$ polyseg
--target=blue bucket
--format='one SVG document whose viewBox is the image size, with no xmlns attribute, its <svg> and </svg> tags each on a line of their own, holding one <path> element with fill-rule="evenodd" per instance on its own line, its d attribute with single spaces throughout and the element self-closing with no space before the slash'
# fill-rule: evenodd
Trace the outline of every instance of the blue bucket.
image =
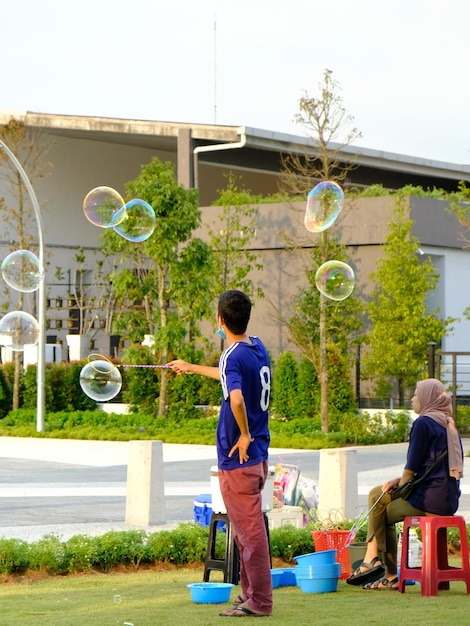
<svg viewBox="0 0 470 626">
<path fill-rule="evenodd" d="M 282 575 L 283 577 L 283 571 L 280 569 L 271 569 L 272 585 L 272 589 L 277 588 L 280 586 Z"/>
<path fill-rule="evenodd" d="M 333 578 L 324 578 L 320 579 L 310 578 L 303 578 L 299 580 L 299 586 L 302 592 L 307 593 L 327 593 L 336 592 L 338 583 L 338 577 Z"/>
<path fill-rule="evenodd" d="M 332 550 L 327 550 L 296 556 L 293 558 L 297 561 L 298 565 L 305 566 L 311 566 L 333 564 L 336 562 L 336 557 L 337 549 L 330 549 Z"/>
<path fill-rule="evenodd" d="M 230 597 L 231 590 L 234 585 L 230 583 L 202 582 L 198 583 L 187 584 L 187 586 L 190 590 L 192 600 L 196 603 L 209 604 L 215 604 L 228 602 Z"/>
<path fill-rule="evenodd" d="M 280 580 L 280 586 L 296 586 L 295 568 L 281 568 L 280 570 L 282 573 Z"/>
</svg>

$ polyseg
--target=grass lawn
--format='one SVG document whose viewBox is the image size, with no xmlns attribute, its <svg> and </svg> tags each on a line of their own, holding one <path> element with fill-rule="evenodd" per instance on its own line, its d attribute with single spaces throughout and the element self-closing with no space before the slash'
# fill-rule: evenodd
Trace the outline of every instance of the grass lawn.
<svg viewBox="0 0 470 626">
<path fill-rule="evenodd" d="M 0 587 L 0 623 L 4 626 L 85 626 L 129 625 L 138 626 L 173 625 L 184 626 L 195 624 L 202 626 L 231 623 L 229 619 L 217 615 L 232 604 L 205 605 L 192 603 L 187 583 L 202 581 L 203 567 L 160 571 L 140 571 L 132 573 L 89 574 L 80 576 L 50 577 L 40 580 L 24 580 L 20 582 L 4 582 Z M 274 600 L 274 614 L 265 623 L 286 626 L 336 625 L 341 626 L 363 626 L 367 624 L 424 626 L 469 624 L 469 601 L 464 583 L 451 582 L 449 591 L 440 591 L 437 598 L 421 598 L 419 585 L 407 586 L 405 594 L 387 591 L 366 591 L 339 581 L 337 592 L 326 594 L 306 594 L 296 587 L 281 587 L 273 590 Z M 221 580 L 216 572 L 211 572 L 211 580 Z M 234 587 L 232 598 L 240 592 L 239 587 Z"/>
</svg>

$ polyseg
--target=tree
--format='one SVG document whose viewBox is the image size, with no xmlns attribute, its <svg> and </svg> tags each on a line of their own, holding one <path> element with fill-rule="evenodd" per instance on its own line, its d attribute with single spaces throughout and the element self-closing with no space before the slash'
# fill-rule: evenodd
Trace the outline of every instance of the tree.
<svg viewBox="0 0 470 626">
<path fill-rule="evenodd" d="M 142 199 L 153 207 L 156 217 L 156 227 L 151 237 L 140 243 L 129 242 L 108 228 L 103 234 L 103 249 L 106 254 L 118 254 L 124 265 L 111 275 L 116 296 L 127 300 L 129 306 L 118 314 L 114 327 L 117 332 L 134 341 L 142 341 L 146 333 L 155 337 L 154 350 L 158 352 L 163 364 L 169 360 L 169 355 L 187 340 L 194 341 L 198 333 L 198 324 L 201 319 L 214 314 L 206 294 L 212 292 L 212 256 L 210 247 L 199 239 L 192 237 L 192 232 L 201 224 L 201 213 L 199 208 L 197 191 L 193 189 L 188 190 L 177 183 L 172 162 L 163 163 L 155 157 L 149 164 L 142 166 L 140 174 L 126 185 L 128 199 Z M 167 371 L 162 369 L 161 376 L 158 415 L 164 415 L 166 407 Z"/>
<path fill-rule="evenodd" d="M 111 276 L 117 267 L 115 262 L 111 262 L 110 258 L 102 258 L 101 251 L 92 251 L 93 259 L 91 263 L 93 270 L 89 270 L 90 262 L 83 247 L 79 246 L 75 258 L 76 265 L 75 270 L 76 280 L 73 281 L 73 293 L 74 303 L 69 312 L 76 321 L 75 327 L 79 335 L 86 335 L 95 329 L 95 335 L 98 329 L 95 322 L 99 322 L 99 327 L 107 333 L 111 333 L 113 318 L 118 311 L 119 302 L 111 281 Z M 59 279 L 63 279 L 63 274 L 61 268 L 56 268 L 56 275 Z"/>
<path fill-rule="evenodd" d="M 282 187 L 291 194 L 305 196 L 318 182 L 327 181 L 342 183 L 347 179 L 348 172 L 355 167 L 353 154 L 346 162 L 343 149 L 361 137 L 361 133 L 352 125 L 353 119 L 343 108 L 339 84 L 333 79 L 331 70 L 325 69 L 319 88 L 320 97 L 316 98 L 305 92 L 299 101 L 299 111 L 294 120 L 304 127 L 311 142 L 311 150 L 302 155 L 288 155 L 283 161 Z M 299 317 L 294 316 L 289 324 L 294 342 L 310 358 L 316 369 L 320 383 L 320 407 L 322 431 L 328 433 L 328 367 L 327 358 L 328 346 L 332 347 L 332 338 L 327 335 L 336 324 L 329 324 L 327 317 L 332 308 L 325 297 L 317 292 L 311 270 L 309 270 L 309 289 L 301 293 L 296 307 Z M 315 271 L 321 264 L 332 259 L 330 244 L 332 237 L 329 230 L 322 231 L 319 235 L 312 258 Z M 300 326 L 311 328 L 311 334 L 307 337 Z M 347 307 L 340 303 L 343 313 L 345 320 Z M 299 326 L 298 322 L 299 318 L 304 320 Z M 308 346 L 308 354 L 304 350 Z M 315 307 L 311 306 L 314 301 Z"/>
<path fill-rule="evenodd" d="M 421 261 L 418 257 L 419 242 L 412 234 L 413 221 L 409 217 L 409 199 L 400 191 L 395 198 L 393 215 L 384 245 L 384 255 L 377 264 L 377 270 L 369 277 L 377 284 L 366 310 L 372 327 L 367 338 L 368 351 L 363 355 L 362 363 L 363 375 L 375 381 L 377 394 L 384 398 L 389 395 L 395 381 L 397 385 L 400 406 L 404 406 L 405 390 L 414 386 L 425 373 L 427 361 L 427 345 L 431 340 L 439 344 L 453 320 L 449 318 L 443 320 L 438 317 L 439 310 L 427 312 L 426 300 L 428 293 L 436 288 L 439 278 L 429 257 Z"/>
<path fill-rule="evenodd" d="M 214 300 L 222 293 L 229 289 L 239 289 L 251 297 L 256 294 L 259 299 L 264 295 L 262 289 L 254 286 L 249 274 L 254 269 L 261 270 L 263 266 L 256 262 L 256 255 L 248 250 L 248 244 L 256 234 L 255 205 L 260 198 L 252 196 L 247 190 L 241 190 L 237 187 L 234 175 L 231 172 L 228 176 L 228 184 L 214 204 L 223 207 L 217 220 L 209 230 L 210 244 L 214 254 Z M 223 350 L 223 339 L 219 346 Z"/>
<path fill-rule="evenodd" d="M 470 229 L 470 189 L 463 180 L 458 184 L 458 192 L 454 196 L 449 207 L 449 212 L 454 214 L 457 218 L 461 225 L 465 227 L 466 231 L 460 234 L 466 248 L 470 248 L 470 238 L 468 232 Z M 470 306 L 463 311 L 465 317 L 470 320 Z"/>
<path fill-rule="evenodd" d="M 326 258 L 347 262 L 346 248 L 334 236 L 323 239 L 323 246 L 316 246 L 312 248 L 309 268 L 307 274 L 308 287 L 301 289 L 295 300 L 295 311 L 287 322 L 290 338 L 312 364 L 319 379 L 322 374 L 328 385 L 330 403 L 342 410 L 349 408 L 353 402 L 352 386 L 349 382 L 352 363 L 352 345 L 360 342 L 363 323 L 361 315 L 362 308 L 358 295 L 354 292 L 347 298 L 341 301 L 331 300 L 322 295 L 316 287 L 315 278 L 317 270 Z M 327 433 L 328 425 L 324 419 L 324 413 L 320 410 L 322 431 Z M 324 390 L 324 387 L 320 384 L 320 409 Z M 322 352 L 321 338 L 325 338 L 324 356 Z M 345 393 L 345 386 L 350 390 Z"/>
<path fill-rule="evenodd" d="M 253 269 L 261 270 L 263 266 L 256 262 L 256 255 L 246 248 L 256 233 L 256 210 L 254 206 L 259 199 L 251 195 L 249 191 L 238 189 L 234 176 L 231 172 L 228 176 L 228 184 L 214 204 L 223 207 L 214 228 L 209 229 L 210 242 L 214 253 L 214 285 L 217 295 L 229 289 L 240 289 L 251 297 L 255 292 L 258 297 L 263 297 L 263 293 L 260 287 L 255 288 L 252 281 L 248 277 Z"/>
<path fill-rule="evenodd" d="M 0 149 L 0 179 L 4 184 L 8 195 L 7 199 L 0 197 L 0 209 L 3 221 L 2 238 L 9 242 L 9 253 L 18 250 L 29 250 L 37 254 L 38 228 L 29 196 L 20 174 L 4 152 Z M 0 138 L 19 161 L 26 173 L 29 180 L 33 186 L 51 172 L 51 166 L 46 157 L 51 145 L 39 131 L 27 127 L 23 122 L 12 118 L 7 124 L 0 127 Z M 36 311 L 36 302 L 34 297 L 30 298 L 20 291 L 15 293 L 5 287 L 2 308 L 5 313 L 11 306 L 20 311 L 27 309 L 34 315 Z M 13 389 L 13 409 L 19 408 L 21 370 L 22 366 L 22 353 L 16 350 L 14 359 L 15 369 Z"/>
</svg>

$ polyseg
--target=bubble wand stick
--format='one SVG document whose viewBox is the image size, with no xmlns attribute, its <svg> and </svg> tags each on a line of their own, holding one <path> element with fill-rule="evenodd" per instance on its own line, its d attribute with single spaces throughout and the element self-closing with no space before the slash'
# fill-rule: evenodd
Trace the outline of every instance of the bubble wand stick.
<svg viewBox="0 0 470 626">
<path fill-rule="evenodd" d="M 120 364 L 120 367 L 127 368 L 145 368 L 166 369 L 172 369 L 171 366 L 167 365 L 161 365 L 141 364 L 134 364 L 136 365 L 128 364 Z"/>
<path fill-rule="evenodd" d="M 351 530 L 347 538 L 345 543 L 345 547 L 346 547 L 353 543 L 359 530 L 364 524 L 366 522 L 369 515 L 375 508 L 381 500 L 385 493 L 386 492 L 382 492 L 378 498 L 367 511 L 360 516 Z"/>
</svg>

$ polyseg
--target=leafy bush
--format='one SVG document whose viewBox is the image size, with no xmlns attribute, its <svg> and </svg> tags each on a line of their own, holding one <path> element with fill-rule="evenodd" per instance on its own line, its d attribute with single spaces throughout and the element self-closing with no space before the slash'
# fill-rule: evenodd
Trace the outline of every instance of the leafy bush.
<svg viewBox="0 0 470 626">
<path fill-rule="evenodd" d="M 457 428 L 462 436 L 464 436 L 468 434 L 470 430 L 470 406 L 457 406 L 455 420 Z"/>
<path fill-rule="evenodd" d="M 17 409 L 0 421 L 0 435 L 30 437 L 35 436 L 71 439 L 121 441 L 155 439 L 170 443 L 187 443 L 203 445 L 214 445 L 218 418 L 192 406 L 180 402 L 171 407 L 167 417 L 155 418 L 145 413 L 114 414 L 99 410 L 50 413 L 46 414 L 44 432 L 36 432 L 36 411 L 32 409 Z M 326 434 L 321 432 L 319 419 L 300 418 L 288 421 L 271 419 L 269 424 L 271 433 L 271 446 L 283 448 L 318 449 L 349 445 L 400 442 L 407 440 L 409 429 L 409 418 L 406 412 L 387 412 L 383 415 L 379 413 L 369 416 L 358 411 L 341 414 L 332 413 L 332 430 Z"/>
<path fill-rule="evenodd" d="M 299 529 L 290 525 L 286 525 L 270 531 L 270 537 L 271 555 L 282 559 L 287 562 L 293 561 L 294 557 L 303 554 L 307 554 L 314 551 L 314 546 L 312 537 L 309 531 L 305 529 Z"/>
<path fill-rule="evenodd" d="M 133 564 L 136 570 L 146 552 L 145 540 L 146 536 L 145 531 L 134 531 L 110 531 L 95 539 L 93 555 L 93 565 L 97 566 L 104 572 L 108 572 L 114 567 L 120 564 Z"/>
<path fill-rule="evenodd" d="M 0 574 L 22 573 L 29 567 L 29 557 L 28 553 L 29 549 L 28 543 L 22 540 L 13 538 L 12 539 L 0 538 Z"/>
<path fill-rule="evenodd" d="M 144 531 L 111 531 L 102 536 L 94 537 L 78 535 L 63 543 L 56 535 L 46 535 L 40 540 L 30 544 L 18 539 L 0 539 L 0 574 L 17 574 L 30 570 L 44 570 L 53 575 L 65 575 L 69 573 L 86 572 L 94 568 L 106 573 L 118 565 L 131 565 L 137 570 L 141 563 L 156 564 L 165 562 L 180 565 L 204 562 L 208 545 L 209 529 L 192 523 L 185 523 L 172 530 L 166 530 L 149 534 Z M 309 527 L 299 528 L 287 525 L 270 530 L 270 545 L 272 557 L 281 559 L 288 563 L 292 563 L 297 555 L 313 552 L 315 547 Z M 223 558 L 225 543 L 225 534 L 218 531 L 216 541 L 216 557 Z M 459 533 L 449 528 L 448 535 L 449 546 L 457 551 L 460 550 Z M 355 541 L 364 541 L 366 536 L 366 527 L 361 527 Z M 470 525 L 467 525 L 467 538 L 470 538 Z"/>
<path fill-rule="evenodd" d="M 278 359 L 273 373 L 272 394 L 272 411 L 276 416 L 277 419 L 292 419 L 296 414 L 296 407 L 298 396 L 298 368 L 296 359 L 293 353 L 289 352 L 283 352 Z"/>
<path fill-rule="evenodd" d="M 4 369 L 0 367 L 0 419 L 4 417 L 11 410 L 12 406 L 13 392 L 13 388 L 11 382 L 8 378 Z"/>
<path fill-rule="evenodd" d="M 147 544 L 149 561 L 155 563 L 160 561 L 178 564 L 192 563 L 204 561 L 206 555 L 208 540 L 208 528 L 199 526 L 191 523 L 180 524 L 177 529 L 170 531 L 164 531 L 152 534 L 148 537 Z M 221 537 L 217 537 L 221 541 Z"/>
<path fill-rule="evenodd" d="M 65 544 L 65 553 L 68 564 L 69 572 L 86 572 L 92 569 L 97 560 L 96 551 L 97 542 L 96 538 L 85 535 L 76 535 L 68 540 Z"/>
<path fill-rule="evenodd" d="M 35 570 L 45 570 L 51 574 L 67 574 L 70 570 L 70 554 L 67 553 L 65 546 L 56 535 L 45 535 L 41 540 L 34 542 L 30 545 L 29 556 L 29 568 Z"/>
</svg>

